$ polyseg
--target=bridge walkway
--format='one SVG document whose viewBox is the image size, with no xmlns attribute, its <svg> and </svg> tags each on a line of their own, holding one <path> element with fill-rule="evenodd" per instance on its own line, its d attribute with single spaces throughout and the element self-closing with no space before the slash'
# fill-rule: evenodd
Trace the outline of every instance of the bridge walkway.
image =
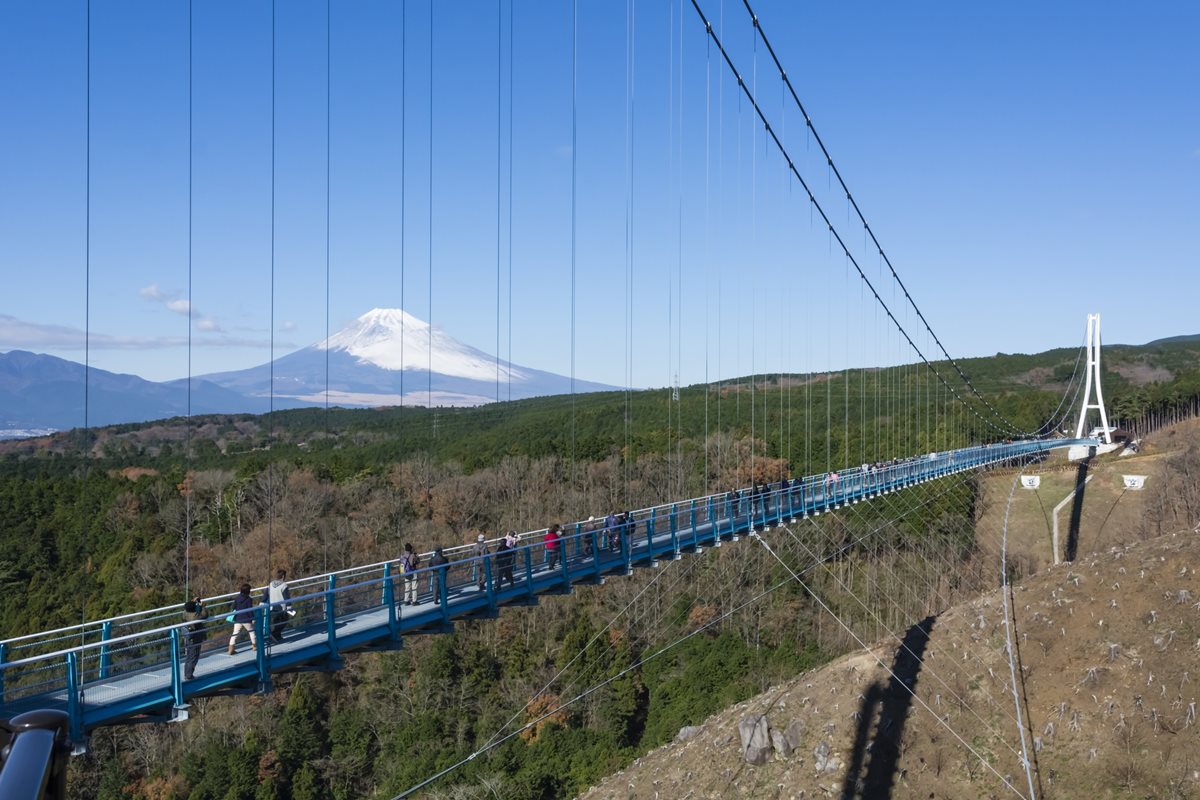
<svg viewBox="0 0 1200 800">
<path fill-rule="evenodd" d="M 251 647 L 243 640 L 234 656 L 226 653 L 232 615 L 232 594 L 207 600 L 206 640 L 192 680 L 184 680 L 183 659 L 186 624 L 180 621 L 182 606 L 171 606 L 0 641 L 0 718 L 35 709 L 62 709 L 69 714 L 72 740 L 82 743 L 88 729 L 145 715 L 185 720 L 190 698 L 220 693 L 267 690 L 275 673 L 311 667 L 337 669 L 346 650 L 398 648 L 407 634 L 448 632 L 455 620 L 494 616 L 502 606 L 532 604 L 542 595 L 569 592 L 574 585 L 599 582 L 737 538 L 750 530 L 817 514 L 948 475 L 1037 456 L 1055 448 L 1094 444 L 1093 440 L 1028 440 L 930 454 L 873 468 L 817 475 L 771 486 L 766 494 L 714 495 L 633 511 L 626 526 L 608 532 L 601 520 L 570 524 L 559 544 L 563 557 L 552 567 L 542 540 L 544 529 L 523 534 L 513 551 L 513 579 L 500 586 L 499 555 L 470 556 L 470 545 L 445 550 L 450 563 L 402 574 L 395 560 L 292 581 L 294 612 L 281 643 L 270 642 L 271 607 L 264 604 L 252 608 L 258 643 Z M 403 603 L 409 581 L 416 583 L 417 603 Z"/>
</svg>

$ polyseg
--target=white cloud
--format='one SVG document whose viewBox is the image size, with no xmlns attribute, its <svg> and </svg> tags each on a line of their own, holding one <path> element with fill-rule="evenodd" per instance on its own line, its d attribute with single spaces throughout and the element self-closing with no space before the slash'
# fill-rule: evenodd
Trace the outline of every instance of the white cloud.
<svg viewBox="0 0 1200 800">
<path fill-rule="evenodd" d="M 137 291 L 140 297 L 160 305 L 172 312 L 191 319 L 196 320 L 195 326 L 196 330 L 207 333 L 223 333 L 224 331 L 218 320 L 212 317 L 205 317 L 193 306 L 189 300 L 181 297 L 179 291 L 164 291 L 156 283 L 152 283 L 147 286 L 141 288 Z"/>
<path fill-rule="evenodd" d="M 149 285 L 138 290 L 139 296 L 152 301 L 162 303 L 168 301 L 173 296 L 164 294 L 154 282 Z"/>
<path fill-rule="evenodd" d="M 291 332 L 295 331 L 298 327 L 294 321 L 290 320 L 286 320 L 280 325 L 279 330 L 282 332 Z"/>
<path fill-rule="evenodd" d="M 122 336 L 93 331 L 87 333 L 76 327 L 23 321 L 10 315 L 0 314 L 0 351 L 16 349 L 55 350 L 82 350 L 86 347 L 99 350 L 147 350 L 188 346 L 187 336 Z M 196 347 L 229 347 L 266 348 L 270 346 L 270 339 L 222 336 L 209 337 L 192 345 Z M 205 330 L 220 333 L 220 328 L 212 320 L 202 320 L 196 324 L 198 328 L 208 322 L 211 326 Z M 276 348 L 293 348 L 294 344 L 276 341 Z"/>
<path fill-rule="evenodd" d="M 98 349 L 111 349 L 134 350 L 186 345 L 186 337 L 160 337 L 114 336 L 96 332 L 87 333 L 75 327 L 27 322 L 8 315 L 0 315 L 0 349 L 26 348 L 80 350 L 88 346 Z"/>
</svg>

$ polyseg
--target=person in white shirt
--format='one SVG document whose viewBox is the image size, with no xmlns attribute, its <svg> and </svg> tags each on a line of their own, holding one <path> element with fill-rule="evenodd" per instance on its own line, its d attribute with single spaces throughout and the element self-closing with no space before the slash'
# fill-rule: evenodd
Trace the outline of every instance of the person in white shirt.
<svg viewBox="0 0 1200 800">
<path fill-rule="evenodd" d="M 283 630 L 291 616 L 296 615 L 290 604 L 290 592 L 286 579 L 286 571 L 278 568 L 276 575 L 267 588 L 265 602 L 270 603 L 271 629 L 272 642 L 279 643 L 283 642 Z"/>
</svg>

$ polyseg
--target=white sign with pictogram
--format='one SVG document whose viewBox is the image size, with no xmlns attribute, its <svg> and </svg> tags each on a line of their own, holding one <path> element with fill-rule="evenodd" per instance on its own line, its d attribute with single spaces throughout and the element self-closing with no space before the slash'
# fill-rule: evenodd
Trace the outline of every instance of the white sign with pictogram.
<svg viewBox="0 0 1200 800">
<path fill-rule="evenodd" d="M 1037 490 L 1040 485 L 1040 476 L 1034 475 L 1030 476 L 1021 476 L 1021 483 L 1024 489 Z"/>
<path fill-rule="evenodd" d="M 1124 487 L 1128 490 L 1142 490 L 1147 476 L 1141 475 L 1123 475 Z"/>
</svg>

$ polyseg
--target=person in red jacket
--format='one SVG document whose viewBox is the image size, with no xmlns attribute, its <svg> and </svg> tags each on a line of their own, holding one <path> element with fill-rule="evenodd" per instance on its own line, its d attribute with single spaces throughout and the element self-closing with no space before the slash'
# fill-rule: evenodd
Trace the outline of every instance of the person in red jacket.
<svg viewBox="0 0 1200 800">
<path fill-rule="evenodd" d="M 557 523 L 551 525 L 544 537 L 545 553 L 545 562 L 550 569 L 554 569 L 558 564 L 560 553 L 560 527 Z"/>
</svg>

